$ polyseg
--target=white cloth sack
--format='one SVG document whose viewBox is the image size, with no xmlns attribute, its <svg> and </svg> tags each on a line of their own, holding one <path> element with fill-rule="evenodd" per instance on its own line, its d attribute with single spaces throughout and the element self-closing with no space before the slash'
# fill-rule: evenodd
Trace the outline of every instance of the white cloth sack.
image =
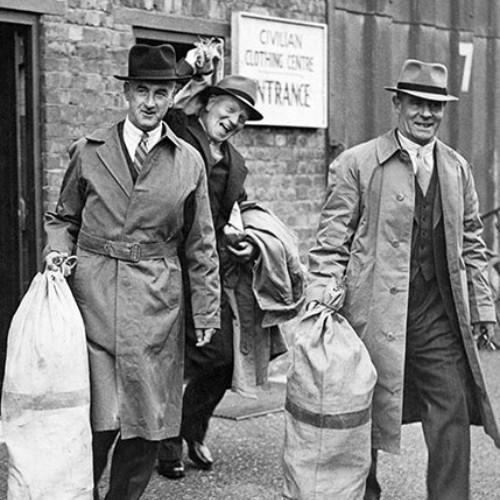
<svg viewBox="0 0 500 500">
<path fill-rule="evenodd" d="M 371 403 L 377 375 L 369 354 L 363 343 L 346 320 L 332 309 L 319 304 L 306 312 L 301 321 L 292 353 L 292 360 L 288 375 L 285 410 L 285 436 L 283 460 L 284 483 L 283 498 L 299 500 L 359 500 L 363 498 L 366 480 L 371 462 Z"/>
<path fill-rule="evenodd" d="M 90 390 L 88 360 L 83 320 L 67 283 L 61 272 L 46 271 L 36 275 L 11 322 L 8 338 L 6 368 L 3 388 L 1 409 L 3 429 L 9 457 L 8 476 L 8 500 L 92 500 L 93 481 L 90 418 Z"/>
</svg>

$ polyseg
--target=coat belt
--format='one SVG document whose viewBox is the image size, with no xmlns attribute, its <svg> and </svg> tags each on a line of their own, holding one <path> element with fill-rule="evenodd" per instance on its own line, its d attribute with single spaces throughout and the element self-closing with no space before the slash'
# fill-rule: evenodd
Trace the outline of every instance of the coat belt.
<svg viewBox="0 0 500 500">
<path fill-rule="evenodd" d="M 136 263 L 142 260 L 147 260 L 168 257 L 172 257 L 177 255 L 177 245 L 172 242 L 134 242 L 114 241 L 88 234 L 84 231 L 80 229 L 78 240 L 78 246 L 84 250 L 117 259 Z"/>
</svg>

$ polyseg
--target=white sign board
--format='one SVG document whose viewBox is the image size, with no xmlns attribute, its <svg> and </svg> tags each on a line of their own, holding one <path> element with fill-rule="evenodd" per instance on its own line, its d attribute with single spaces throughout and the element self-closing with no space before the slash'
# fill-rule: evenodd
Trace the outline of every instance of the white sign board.
<svg viewBox="0 0 500 500">
<path fill-rule="evenodd" d="M 257 122 L 248 122 L 248 124 L 318 128 L 327 128 L 327 73 L 326 60 L 327 26 L 323 24 L 269 17 L 240 12 L 233 12 L 232 27 L 232 74 L 238 74 L 255 79 L 258 83 L 258 91 L 256 107 L 264 116 L 264 120 Z"/>
</svg>

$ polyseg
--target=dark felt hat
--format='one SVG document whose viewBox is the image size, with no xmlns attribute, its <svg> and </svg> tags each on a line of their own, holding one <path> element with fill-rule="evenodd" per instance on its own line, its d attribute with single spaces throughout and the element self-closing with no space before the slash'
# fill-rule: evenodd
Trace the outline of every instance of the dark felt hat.
<svg viewBox="0 0 500 500">
<path fill-rule="evenodd" d="M 208 87 L 204 91 L 205 95 L 229 95 L 235 98 L 246 107 L 249 112 L 249 120 L 257 121 L 263 119 L 263 115 L 255 108 L 255 104 L 257 92 L 257 83 L 255 80 L 239 75 L 230 75 L 219 81 L 216 85 Z"/>
<path fill-rule="evenodd" d="M 128 61 L 128 69 L 129 73 L 127 76 L 113 75 L 116 79 L 121 80 L 172 81 L 189 80 L 191 76 L 181 76 L 177 73 L 175 49 L 170 45 L 166 44 L 157 46 L 153 46 L 142 44 L 136 44 L 130 49 Z"/>
<path fill-rule="evenodd" d="M 384 87 L 387 91 L 400 92 L 422 98 L 427 100 L 444 102 L 449 101 L 455 101 L 459 98 L 448 94 L 447 85 L 448 76 L 447 69 L 444 65 L 437 63 L 428 63 L 413 59 L 409 59 L 404 62 L 399 80 L 396 87 Z"/>
</svg>

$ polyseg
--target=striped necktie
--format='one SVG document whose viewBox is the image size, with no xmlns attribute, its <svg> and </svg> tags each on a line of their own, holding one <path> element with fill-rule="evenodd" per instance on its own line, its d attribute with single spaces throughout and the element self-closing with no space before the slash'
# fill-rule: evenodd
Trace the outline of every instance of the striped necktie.
<svg viewBox="0 0 500 500">
<path fill-rule="evenodd" d="M 138 174 L 143 166 L 145 162 L 148 153 L 147 142 L 149 137 L 147 132 L 144 132 L 138 145 L 135 152 L 134 162 L 134 166 Z"/>
</svg>

